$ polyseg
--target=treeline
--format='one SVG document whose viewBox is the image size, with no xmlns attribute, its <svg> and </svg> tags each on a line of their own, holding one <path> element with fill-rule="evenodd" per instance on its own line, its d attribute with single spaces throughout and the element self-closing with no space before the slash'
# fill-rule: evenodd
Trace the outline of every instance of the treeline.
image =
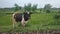
<svg viewBox="0 0 60 34">
<path fill-rule="evenodd" d="M 46 5 L 42 8 L 37 8 L 38 4 L 33 4 L 33 5 L 30 3 L 29 3 L 26 5 L 25 3 L 24 7 L 20 6 L 17 4 L 15 4 L 15 7 L 9 8 L 0 8 L 0 10 L 5 10 L 3 11 L 7 10 L 5 11 L 9 10 L 13 11 L 11 10 L 15 11 L 22 10 L 26 11 L 30 11 L 35 12 L 37 10 L 42 11 L 43 9 L 43 12 L 50 13 L 51 10 L 60 10 L 60 8 L 52 8 L 52 5 L 50 4 L 44 4 Z"/>
</svg>

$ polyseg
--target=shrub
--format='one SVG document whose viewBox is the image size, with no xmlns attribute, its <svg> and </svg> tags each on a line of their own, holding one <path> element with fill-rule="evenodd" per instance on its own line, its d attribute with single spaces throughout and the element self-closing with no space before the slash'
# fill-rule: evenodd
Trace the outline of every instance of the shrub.
<svg viewBox="0 0 60 34">
<path fill-rule="evenodd" d="M 50 10 L 46 10 L 46 13 L 50 13 Z"/>
<path fill-rule="evenodd" d="M 54 17 L 55 19 L 59 19 L 60 17 L 60 15 L 55 15 Z"/>
</svg>

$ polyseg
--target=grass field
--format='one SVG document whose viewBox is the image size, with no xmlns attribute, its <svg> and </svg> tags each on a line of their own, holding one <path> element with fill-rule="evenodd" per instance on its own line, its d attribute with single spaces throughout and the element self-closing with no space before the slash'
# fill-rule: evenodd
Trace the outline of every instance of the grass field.
<svg viewBox="0 0 60 34">
<path fill-rule="evenodd" d="M 30 31 L 34 31 L 47 30 L 59 30 L 60 29 L 60 25 L 57 25 L 60 23 L 56 24 L 56 20 L 54 18 L 55 13 L 40 13 L 38 14 L 33 14 L 32 13 L 31 18 L 24 29 L 23 27 L 22 29 L 21 24 L 20 26 L 18 22 L 17 26 L 18 24 L 17 28 L 13 29 L 18 32 L 21 31 L 21 32 L 24 31 L 22 32 Z M 9 31 L 7 32 L 12 31 L 12 14 L 1 14 L 0 17 L 0 32 L 6 32 Z"/>
</svg>

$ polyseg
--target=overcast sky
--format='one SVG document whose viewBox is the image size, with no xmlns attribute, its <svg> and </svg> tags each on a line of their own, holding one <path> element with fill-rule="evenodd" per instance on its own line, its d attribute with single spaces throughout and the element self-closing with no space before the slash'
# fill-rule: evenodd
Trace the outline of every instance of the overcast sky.
<svg viewBox="0 0 60 34">
<path fill-rule="evenodd" d="M 58 7 L 56 8 L 60 7 L 60 0 L 0 0 L 0 8 L 13 7 L 14 7 L 14 5 L 15 3 L 19 5 L 20 6 L 24 6 L 25 4 L 32 3 L 32 6 L 34 4 L 38 4 L 38 8 L 40 8 L 44 7 L 45 4 L 50 4 L 54 7 Z"/>
</svg>

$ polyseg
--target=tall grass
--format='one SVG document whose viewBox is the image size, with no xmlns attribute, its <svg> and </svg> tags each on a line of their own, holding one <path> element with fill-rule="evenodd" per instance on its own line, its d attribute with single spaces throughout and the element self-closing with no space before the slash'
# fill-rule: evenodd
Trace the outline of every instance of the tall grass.
<svg viewBox="0 0 60 34">
<path fill-rule="evenodd" d="M 60 29 L 60 25 L 54 25 L 54 24 L 56 24 L 56 23 L 54 23 L 56 21 L 54 20 L 54 15 L 55 15 L 55 13 L 40 13 L 40 14 L 36 14 L 35 13 L 31 15 L 31 19 L 28 21 L 28 23 L 27 23 L 25 28 L 22 28 L 22 26 L 21 25 L 17 26 L 17 28 L 14 29 L 14 31 L 21 31 L 22 32 L 23 31 L 23 32 L 26 32 L 26 31 L 40 31 L 40 30 L 52 30 L 52 29 L 55 29 L 55 30 Z M 12 31 L 12 17 L 11 14 L 7 14 L 3 16 L 3 15 L 0 17 L 0 32 Z M 20 23 L 20 22 L 17 25 Z M 54 23 L 54 24 L 53 23 Z M 53 24 L 53 25 L 52 24 Z"/>
</svg>

